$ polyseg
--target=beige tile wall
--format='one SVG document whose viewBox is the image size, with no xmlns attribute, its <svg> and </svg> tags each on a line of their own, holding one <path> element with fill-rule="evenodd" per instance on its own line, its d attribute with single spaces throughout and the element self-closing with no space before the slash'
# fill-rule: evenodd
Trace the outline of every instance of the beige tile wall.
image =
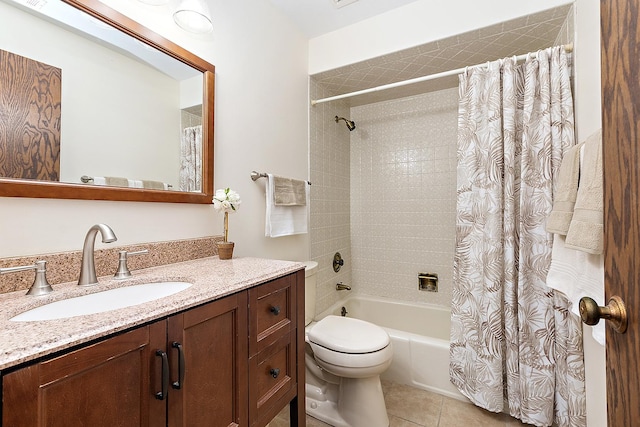
<svg viewBox="0 0 640 427">
<path fill-rule="evenodd" d="M 311 258 L 319 263 L 318 276 L 316 309 L 318 313 L 325 309 L 343 297 L 345 291 L 335 291 L 335 284 L 340 281 L 351 286 L 351 269 L 353 261 L 351 256 L 350 221 L 350 133 L 343 121 L 336 123 L 335 116 L 349 118 L 349 109 L 345 102 L 331 102 L 310 107 L 310 165 L 311 195 L 310 222 Z M 310 97 L 314 99 L 326 96 L 326 92 L 316 84 L 312 77 L 310 84 Z M 340 252 L 345 262 L 339 273 L 335 273 L 332 267 L 333 257 L 336 251 Z"/>
<path fill-rule="evenodd" d="M 455 238 L 457 109 L 458 97 L 456 88 L 426 94 L 352 108 L 351 114 L 358 126 L 351 139 L 351 243 L 353 262 L 352 272 L 354 289 L 359 293 L 410 301 L 420 301 L 448 306 L 451 299 L 453 256 Z M 417 278 L 419 272 L 437 273 L 439 277 L 439 293 L 418 291 Z"/>
</svg>

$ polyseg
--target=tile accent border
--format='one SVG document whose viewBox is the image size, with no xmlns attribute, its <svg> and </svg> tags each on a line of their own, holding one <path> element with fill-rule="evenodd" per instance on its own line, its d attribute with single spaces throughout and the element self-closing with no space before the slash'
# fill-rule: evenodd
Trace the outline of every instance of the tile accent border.
<svg viewBox="0 0 640 427">
<path fill-rule="evenodd" d="M 131 271 L 152 267 L 207 257 L 217 255 L 217 249 L 216 242 L 223 240 L 223 236 L 208 236 L 208 237 L 171 241 L 145 243 L 96 249 L 95 254 L 95 262 L 97 277 L 112 275 L 116 272 L 118 265 L 119 250 L 135 251 L 148 249 L 150 253 L 131 257 L 128 261 L 128 265 Z M 0 259 L 0 268 L 34 264 L 38 260 L 47 260 L 47 279 L 52 284 L 71 282 L 77 280 L 80 270 L 82 255 L 82 250 L 74 251 Z M 33 282 L 34 271 L 26 271 L 17 273 L 0 275 L 0 293 L 4 293 L 28 289 Z"/>
</svg>

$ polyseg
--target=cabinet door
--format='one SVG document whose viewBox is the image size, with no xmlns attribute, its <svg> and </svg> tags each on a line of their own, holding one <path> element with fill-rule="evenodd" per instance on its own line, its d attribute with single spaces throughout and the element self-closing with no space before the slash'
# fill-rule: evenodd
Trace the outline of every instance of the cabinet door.
<svg viewBox="0 0 640 427">
<path fill-rule="evenodd" d="M 203 426 L 214 427 L 247 426 L 247 367 L 248 363 L 247 344 L 247 301 L 246 292 L 241 292 L 170 317 L 168 326 L 169 330 L 167 346 L 170 354 L 172 378 L 172 388 L 169 398 L 169 427 L 196 427 Z"/>
<path fill-rule="evenodd" d="M 159 376 L 161 361 L 156 359 L 155 353 L 157 349 L 163 349 L 166 342 L 166 323 L 161 321 L 70 352 L 55 358 L 25 367 L 3 376 L 3 412 L 2 417 L 4 426 L 88 427 L 105 426 L 166 426 L 166 402 L 154 398 L 155 393 L 162 390 Z"/>
</svg>

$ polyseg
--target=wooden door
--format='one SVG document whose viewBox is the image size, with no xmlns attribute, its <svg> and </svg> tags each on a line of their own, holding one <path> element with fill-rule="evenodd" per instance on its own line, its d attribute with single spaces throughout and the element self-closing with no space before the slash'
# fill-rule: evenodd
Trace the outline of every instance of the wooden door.
<svg viewBox="0 0 640 427">
<path fill-rule="evenodd" d="M 2 417 L 4 426 L 89 427 L 102 426 L 157 427 L 166 426 L 166 402 L 154 398 L 154 393 L 161 390 L 160 377 L 153 372 L 160 372 L 161 363 L 156 362 L 155 350 L 164 348 L 166 337 L 166 323 L 162 321 L 114 337 L 51 359 L 22 368 L 3 376 L 3 412 Z"/>
<path fill-rule="evenodd" d="M 241 292 L 187 311 L 169 318 L 167 347 L 170 354 L 172 376 L 171 380 L 172 388 L 169 394 L 169 427 L 216 427 L 247 426 L 247 380 L 248 364 L 247 337 L 247 292 Z M 181 373 L 180 361 L 181 357 L 183 362 L 183 376 Z"/>
<path fill-rule="evenodd" d="M 603 147 L 604 181 L 605 261 L 605 292 L 607 301 L 612 295 L 619 295 L 625 301 L 629 318 L 628 330 L 623 334 L 617 334 L 608 324 L 606 337 L 608 425 L 612 427 L 638 426 L 640 421 L 640 255 L 640 34 L 638 24 L 640 17 L 640 0 L 601 0 Z"/>
<path fill-rule="evenodd" d="M 61 92 L 61 69 L 6 51 L 0 50 L 0 118 L 0 177 L 17 178 L 51 181 L 59 181 L 60 173 Z"/>
</svg>

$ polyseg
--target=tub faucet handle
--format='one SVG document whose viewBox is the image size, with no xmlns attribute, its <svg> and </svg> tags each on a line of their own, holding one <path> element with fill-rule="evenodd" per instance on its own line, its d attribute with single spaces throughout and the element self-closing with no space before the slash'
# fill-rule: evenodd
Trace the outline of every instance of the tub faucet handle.
<svg viewBox="0 0 640 427">
<path fill-rule="evenodd" d="M 343 282 L 338 282 L 336 285 L 336 290 L 338 291 L 345 290 L 350 291 L 351 289 L 351 287 L 347 285 L 343 284 Z"/>
<path fill-rule="evenodd" d="M 131 252 L 125 251 L 119 251 L 119 262 L 118 269 L 114 276 L 117 279 L 125 279 L 133 276 L 132 275 L 127 264 L 128 256 L 147 254 L 149 251 L 146 249 L 138 251 Z"/>
</svg>

